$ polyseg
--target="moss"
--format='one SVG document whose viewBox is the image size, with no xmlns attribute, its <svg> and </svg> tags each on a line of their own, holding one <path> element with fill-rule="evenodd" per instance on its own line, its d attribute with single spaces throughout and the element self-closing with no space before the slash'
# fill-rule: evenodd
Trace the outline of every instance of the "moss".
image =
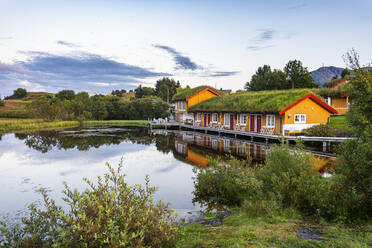
<svg viewBox="0 0 372 248">
<path fill-rule="evenodd" d="M 297 89 L 295 90 L 275 90 L 271 91 L 249 92 L 241 92 L 233 94 L 224 95 L 219 97 L 213 98 L 199 104 L 195 105 L 190 108 L 190 111 L 215 111 L 238 112 L 277 113 L 309 94 L 314 92 L 309 89 Z"/>
<path fill-rule="evenodd" d="M 333 96 L 337 96 L 341 94 L 346 94 L 350 92 L 350 84 L 345 83 L 333 88 L 324 88 L 314 89 L 314 92 L 323 97 Z"/>
<path fill-rule="evenodd" d="M 173 100 L 184 100 L 193 95 L 205 89 L 205 88 L 209 88 L 221 94 L 223 93 L 220 91 L 210 86 L 206 85 L 201 85 L 203 86 L 200 86 L 193 88 L 181 90 L 181 91 L 177 93 L 173 96 Z"/>
</svg>

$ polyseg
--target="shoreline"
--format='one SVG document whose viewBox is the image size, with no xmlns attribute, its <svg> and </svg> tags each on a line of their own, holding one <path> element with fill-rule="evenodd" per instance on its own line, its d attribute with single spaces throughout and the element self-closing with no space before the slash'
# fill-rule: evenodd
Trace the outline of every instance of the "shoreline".
<svg viewBox="0 0 372 248">
<path fill-rule="evenodd" d="M 33 131 L 37 131 L 55 129 L 73 128 L 81 126 L 78 121 L 46 121 L 38 119 L 0 119 L 0 134 L 15 133 Z M 126 126 L 137 127 L 148 127 L 148 120 L 101 120 L 103 121 L 97 120 L 90 120 L 88 121 L 84 121 L 82 127 L 94 126 L 105 125 Z"/>
</svg>

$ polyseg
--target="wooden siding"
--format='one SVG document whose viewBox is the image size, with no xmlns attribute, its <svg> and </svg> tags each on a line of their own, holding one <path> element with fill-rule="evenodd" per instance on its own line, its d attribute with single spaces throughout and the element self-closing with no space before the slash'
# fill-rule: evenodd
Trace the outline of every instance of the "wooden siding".
<svg viewBox="0 0 372 248">
<path fill-rule="evenodd" d="M 295 114 L 306 114 L 306 124 L 317 124 L 319 123 L 324 124 L 328 123 L 330 115 L 330 112 L 325 109 L 317 103 L 313 101 L 314 100 L 308 98 L 295 106 L 287 110 L 284 115 L 284 123 L 282 124 L 294 124 L 294 118 Z"/>
<path fill-rule="evenodd" d="M 207 100 L 211 98 L 215 97 L 217 96 L 213 93 L 207 90 L 196 94 L 188 99 L 187 109 L 188 108 L 190 108 L 192 106 Z"/>
<path fill-rule="evenodd" d="M 350 98 L 349 101 L 349 106 L 347 106 L 347 98 L 345 97 L 331 97 L 331 106 L 337 110 L 339 114 L 346 114 L 350 107 L 351 103 Z"/>
</svg>

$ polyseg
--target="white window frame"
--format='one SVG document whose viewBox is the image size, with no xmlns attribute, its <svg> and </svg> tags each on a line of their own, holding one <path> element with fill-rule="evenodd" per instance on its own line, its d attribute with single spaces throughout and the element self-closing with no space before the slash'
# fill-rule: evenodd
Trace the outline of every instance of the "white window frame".
<svg viewBox="0 0 372 248">
<path fill-rule="evenodd" d="M 212 123 L 217 123 L 218 121 L 218 114 L 217 113 L 213 113 L 212 116 Z M 217 120 L 214 120 L 215 119 Z"/>
<path fill-rule="evenodd" d="M 184 101 L 178 101 L 178 110 L 181 111 L 185 111 L 186 109 L 186 102 Z"/>
<path fill-rule="evenodd" d="M 239 120 L 238 120 L 240 125 L 242 126 L 246 126 L 247 122 L 247 115 L 245 114 L 240 114 L 239 116 Z"/>
<path fill-rule="evenodd" d="M 201 116 L 202 114 L 201 113 L 197 113 L 196 123 L 197 122 L 201 122 Z"/>
<path fill-rule="evenodd" d="M 294 117 L 294 123 L 297 124 L 306 124 L 306 119 L 307 121 L 306 114 L 295 114 Z M 298 117 L 298 121 L 296 121 L 296 117 Z"/>
<path fill-rule="evenodd" d="M 178 148 L 177 146 L 178 153 L 185 154 L 186 154 L 186 148 L 184 144 L 178 143 Z"/>
<path fill-rule="evenodd" d="M 271 128 L 275 128 L 275 115 L 266 115 L 266 127 Z M 270 122 L 272 121 L 272 123 Z M 271 121 L 270 120 L 271 118 Z"/>
<path fill-rule="evenodd" d="M 229 127 L 230 125 L 230 113 L 225 113 L 224 116 L 224 126 Z"/>
</svg>

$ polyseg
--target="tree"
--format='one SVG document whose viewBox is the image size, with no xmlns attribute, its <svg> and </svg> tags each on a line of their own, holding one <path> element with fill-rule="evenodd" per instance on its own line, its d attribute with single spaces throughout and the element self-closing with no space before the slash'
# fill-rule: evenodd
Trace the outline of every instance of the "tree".
<svg viewBox="0 0 372 248">
<path fill-rule="evenodd" d="M 22 88 L 17 88 L 17 89 L 13 91 L 13 95 L 7 97 L 4 99 L 19 99 L 23 98 L 27 96 L 27 92 L 26 89 Z"/>
<path fill-rule="evenodd" d="M 72 90 L 63 90 L 59 92 L 56 95 L 56 97 L 62 100 L 72 100 L 74 98 L 75 94 L 76 93 Z"/>
<path fill-rule="evenodd" d="M 176 82 L 174 79 L 170 79 L 165 77 L 156 82 L 155 89 L 155 95 L 159 97 L 163 100 L 167 102 L 170 102 L 171 98 L 172 100 L 173 95 L 177 93 L 177 88 L 181 87 L 179 81 Z"/>
<path fill-rule="evenodd" d="M 288 62 L 284 68 L 284 71 L 290 84 L 292 89 L 297 88 L 318 88 L 318 84 L 314 83 L 313 79 L 308 71 L 306 67 L 303 67 L 302 62 L 298 60 L 292 60 Z"/>
<path fill-rule="evenodd" d="M 283 89 L 287 89 L 289 88 L 285 73 L 279 70 L 276 70 L 272 71 L 270 66 L 268 65 L 264 65 L 263 67 L 259 67 L 254 75 L 252 76 L 251 81 L 247 82 L 245 86 L 245 89 L 249 91 L 273 90 Z"/>
<path fill-rule="evenodd" d="M 343 71 L 341 73 L 341 77 L 344 78 L 347 76 L 350 76 L 351 75 L 351 71 L 347 68 L 343 69 Z"/>
<path fill-rule="evenodd" d="M 122 97 L 122 95 L 126 93 L 127 91 L 124 89 L 120 89 L 122 90 L 113 90 L 111 93 L 111 95 L 115 96 Z"/>
<path fill-rule="evenodd" d="M 372 92 L 372 72 L 362 68 L 359 63 L 359 57 L 355 50 L 350 50 L 344 57 L 348 65 L 351 69 L 354 77 L 350 79 L 351 91 L 351 95 L 353 102 L 350 110 L 347 115 L 347 119 L 357 140 L 344 141 L 341 147 L 341 164 L 335 168 L 341 185 L 343 186 L 341 190 L 345 198 L 345 204 L 348 208 L 348 214 L 355 218 L 365 219 L 372 216 L 371 210 L 372 208 L 372 189 L 371 185 L 372 179 Z"/>
</svg>

